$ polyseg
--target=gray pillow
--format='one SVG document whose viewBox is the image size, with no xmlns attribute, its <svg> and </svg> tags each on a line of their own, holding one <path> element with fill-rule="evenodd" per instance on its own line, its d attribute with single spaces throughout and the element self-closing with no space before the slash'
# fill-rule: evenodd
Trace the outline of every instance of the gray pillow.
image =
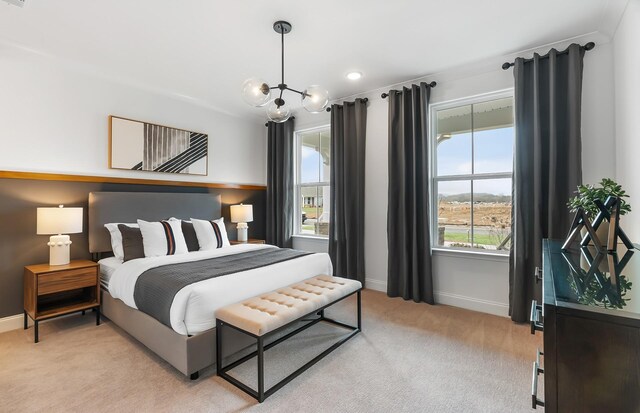
<svg viewBox="0 0 640 413">
<path fill-rule="evenodd" d="M 119 224 L 118 227 L 122 236 L 122 242 L 124 254 L 124 262 L 135 259 L 145 257 L 142 234 L 139 228 L 133 228 L 123 224 Z"/>
</svg>

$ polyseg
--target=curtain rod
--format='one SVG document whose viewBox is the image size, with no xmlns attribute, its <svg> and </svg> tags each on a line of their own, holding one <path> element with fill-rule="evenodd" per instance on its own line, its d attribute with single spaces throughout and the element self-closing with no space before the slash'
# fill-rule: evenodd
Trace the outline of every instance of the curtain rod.
<svg viewBox="0 0 640 413">
<path fill-rule="evenodd" d="M 365 98 L 360 99 L 366 104 L 367 103 L 369 99 L 365 97 Z M 331 112 L 331 108 L 330 106 L 326 108 L 326 112 Z"/>
<path fill-rule="evenodd" d="M 266 122 L 265 125 L 265 127 L 268 127 L 269 123 L 270 122 Z M 295 116 L 291 116 L 289 119 L 295 119 Z"/>
<path fill-rule="evenodd" d="M 365 103 L 367 103 L 369 99 L 365 97 L 365 98 L 360 99 Z M 330 106 L 326 108 L 326 111 L 329 112 L 331 111 L 331 107 Z M 265 123 L 265 127 L 269 127 L 268 126 L 269 122 Z M 295 119 L 295 116 L 293 116 L 289 119 Z M 433 83 L 435 83 L 434 81 Z"/>
<path fill-rule="evenodd" d="M 438 82 L 433 81 L 427 84 L 430 88 L 436 87 L 437 83 Z M 387 93 L 382 93 L 380 97 L 384 99 L 389 96 L 389 94 Z M 401 93 L 403 91 L 397 91 Z"/>
<path fill-rule="evenodd" d="M 589 51 L 596 47 L 594 42 L 589 42 L 584 45 L 579 47 L 583 48 L 585 51 Z M 502 66 L 502 70 L 507 70 L 515 64 L 514 62 L 505 62 Z M 564 54 L 568 53 L 568 48 L 563 51 L 562 51 L 557 54 Z M 529 62 L 533 61 L 533 57 L 529 59 L 525 59 L 524 62 Z M 543 59 L 548 58 L 548 52 L 546 55 L 540 57 Z"/>
</svg>

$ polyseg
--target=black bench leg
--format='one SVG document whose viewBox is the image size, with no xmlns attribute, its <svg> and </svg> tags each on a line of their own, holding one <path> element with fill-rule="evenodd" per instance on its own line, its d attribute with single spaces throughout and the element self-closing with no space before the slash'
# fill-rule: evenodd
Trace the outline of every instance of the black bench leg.
<svg viewBox="0 0 640 413">
<path fill-rule="evenodd" d="M 221 377 L 222 371 L 222 322 L 216 318 L 216 365 L 217 375 Z"/>
<path fill-rule="evenodd" d="M 360 289 L 357 293 L 357 324 L 358 330 L 362 331 L 361 320 L 362 317 L 361 312 L 361 291 Z"/>
<path fill-rule="evenodd" d="M 199 377 L 199 372 L 197 371 L 193 373 L 190 376 L 190 380 L 197 380 Z"/>
<path fill-rule="evenodd" d="M 34 323 L 34 342 L 37 343 L 39 342 L 39 321 L 35 320 Z"/>
<path fill-rule="evenodd" d="M 101 321 L 100 314 L 100 309 L 98 308 L 95 309 L 96 315 L 96 325 L 99 326 Z"/>
<path fill-rule="evenodd" d="M 261 404 L 265 399 L 264 384 L 264 341 L 263 337 L 257 337 L 258 356 L 257 360 L 258 366 L 258 400 Z"/>
<path fill-rule="evenodd" d="M 27 313 L 28 312 L 24 311 L 24 329 L 25 331 L 28 327 L 28 318 Z"/>
</svg>

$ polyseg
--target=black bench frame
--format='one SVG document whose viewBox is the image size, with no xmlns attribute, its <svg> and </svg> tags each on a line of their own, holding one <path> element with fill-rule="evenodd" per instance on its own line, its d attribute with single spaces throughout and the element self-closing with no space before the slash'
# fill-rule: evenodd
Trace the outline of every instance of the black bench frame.
<svg viewBox="0 0 640 413">
<path fill-rule="evenodd" d="M 216 357 L 217 375 L 221 377 L 256 399 L 261 403 L 268 397 L 305 371 L 362 330 L 361 323 L 361 288 L 318 309 L 261 336 L 255 335 L 216 318 Z M 278 344 L 316 324 L 322 321 L 348 329 L 350 332 L 320 354 L 267 390 L 264 389 L 264 352 Z M 241 358 L 226 366 L 222 366 L 222 335 L 223 327 L 230 327 L 256 339 L 257 343 L 257 350 Z M 325 317 L 324 313 L 325 309 L 353 295 L 357 293 L 357 327 L 353 326 Z M 253 389 L 233 377 L 228 375 L 227 372 L 256 356 L 257 354 L 258 382 L 258 391 Z M 301 321 L 311 321 L 306 324 L 265 345 L 266 339 L 291 325 Z M 307 317 L 316 315 L 318 318 L 307 319 Z"/>
</svg>

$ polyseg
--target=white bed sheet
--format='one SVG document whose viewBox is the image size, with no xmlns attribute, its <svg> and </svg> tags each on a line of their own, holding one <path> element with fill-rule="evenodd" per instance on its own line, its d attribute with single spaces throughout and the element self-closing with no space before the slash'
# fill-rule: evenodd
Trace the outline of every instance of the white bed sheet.
<svg viewBox="0 0 640 413">
<path fill-rule="evenodd" d="M 193 335 L 215 327 L 215 312 L 218 308 L 319 275 L 324 274 L 332 275 L 332 265 L 328 254 L 316 253 L 271 265 L 246 271 L 239 272 L 202 281 L 186 286 L 177 293 L 172 304 L 170 312 L 171 327 L 179 334 Z M 120 264 L 114 271 L 109 280 L 109 291 L 112 296 L 121 300 L 128 306 L 135 308 L 134 292 L 137 279 L 146 270 L 163 265 L 194 261 L 266 248 L 276 248 L 272 246 L 256 244 L 241 244 L 209 251 L 200 251 L 178 255 L 137 259 Z"/>
<path fill-rule="evenodd" d="M 115 257 L 110 257 L 99 260 L 98 262 L 100 266 L 100 276 L 101 284 L 107 288 L 108 288 L 111 277 L 117 268 L 123 264 L 122 261 Z"/>
</svg>

